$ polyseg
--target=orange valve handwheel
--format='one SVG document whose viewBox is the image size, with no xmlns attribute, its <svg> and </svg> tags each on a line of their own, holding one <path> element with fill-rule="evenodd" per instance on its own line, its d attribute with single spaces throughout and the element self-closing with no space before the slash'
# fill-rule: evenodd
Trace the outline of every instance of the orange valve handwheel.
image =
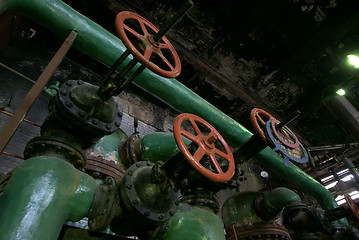
<svg viewBox="0 0 359 240">
<path fill-rule="evenodd" d="M 225 182 L 231 179 L 235 170 L 235 162 L 231 151 L 228 145 L 223 138 L 215 128 L 203 119 L 195 115 L 186 113 L 178 116 L 175 120 L 173 129 L 175 140 L 180 150 L 190 164 L 199 172 L 204 176 L 213 181 L 220 182 Z M 194 142 L 197 146 L 197 150 L 193 155 L 186 146 L 182 138 L 182 135 Z M 202 165 L 201 160 L 206 155 L 210 158 L 211 164 L 214 168 L 216 172 L 214 172 Z M 189 121 L 195 132 L 196 136 L 180 127 L 184 121 Z M 219 159 L 225 160 L 228 164 L 228 168 L 225 170 L 220 166 Z M 203 126 L 210 133 L 207 135 L 202 133 L 197 123 Z M 222 146 L 225 152 L 218 149 L 215 145 L 217 139 Z"/>
<path fill-rule="evenodd" d="M 265 133 L 262 129 L 262 128 L 266 123 L 266 122 L 270 120 L 275 124 L 279 124 L 280 122 L 273 117 L 272 115 L 267 112 L 263 110 L 258 108 L 253 108 L 250 114 L 251 122 L 253 126 L 260 136 L 261 138 L 268 146 L 272 146 L 272 144 L 267 138 Z M 291 148 L 297 148 L 299 145 L 299 141 L 297 138 L 294 133 L 290 135 L 285 130 L 281 129 L 279 130 L 279 134 L 275 127 L 273 128 L 272 126 L 272 130 L 280 142 L 284 145 Z M 290 139 L 294 140 L 294 143 L 287 143 L 289 142 L 284 140 L 286 139 Z M 288 128 L 285 129 L 289 131 L 288 132 L 292 133 L 292 131 Z M 280 136 L 283 134 L 284 138 Z"/>
<path fill-rule="evenodd" d="M 153 24 L 141 16 L 135 13 L 127 11 L 123 11 L 116 16 L 115 25 L 120 38 L 124 44 L 135 58 L 145 66 L 160 76 L 168 78 L 175 78 L 181 73 L 181 63 L 178 55 L 174 48 L 167 38 L 164 36 L 157 42 L 152 39 L 154 35 L 149 32 L 156 33 L 159 31 Z M 142 34 L 128 26 L 125 22 L 127 20 L 136 20 L 141 28 Z M 151 60 L 155 55 L 161 59 L 160 64 L 156 64 Z M 164 55 L 163 49 L 170 52 L 170 57 Z M 135 39 L 132 43 L 130 39 Z M 136 48 L 137 45 L 141 46 Z"/>
<path fill-rule="evenodd" d="M 355 216 L 358 220 L 359 218 L 359 210 L 357 206 L 350 196 L 349 194 L 345 194 L 344 197 L 345 195 L 345 199 L 351 211 Z"/>
</svg>

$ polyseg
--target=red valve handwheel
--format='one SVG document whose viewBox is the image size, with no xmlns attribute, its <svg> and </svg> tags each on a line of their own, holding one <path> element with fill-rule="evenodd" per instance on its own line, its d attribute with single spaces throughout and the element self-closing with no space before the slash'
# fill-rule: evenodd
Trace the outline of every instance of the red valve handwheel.
<svg viewBox="0 0 359 240">
<path fill-rule="evenodd" d="M 233 156 L 231 151 L 228 145 L 223 138 L 216 129 L 203 119 L 195 115 L 186 113 L 188 114 L 180 114 L 175 120 L 173 130 L 175 139 L 178 146 L 180 150 L 183 154 L 189 163 L 199 172 L 204 176 L 213 181 L 220 182 L 225 182 L 231 179 L 234 173 L 235 169 L 235 164 Z M 198 148 L 193 156 L 187 148 L 183 141 L 182 136 L 186 137 L 192 141 L 196 144 Z M 213 172 L 202 165 L 200 161 L 205 154 L 210 158 L 212 164 L 217 172 L 218 173 Z M 182 123 L 186 120 L 188 120 L 195 131 L 197 135 L 196 136 L 185 130 L 181 128 Z M 228 169 L 224 172 L 219 163 L 216 157 L 216 155 L 220 156 L 224 160 L 228 161 Z M 199 128 L 197 124 L 198 122 L 210 131 L 209 135 L 204 135 Z M 226 153 L 216 148 L 214 142 L 218 139 L 223 146 Z"/>
<path fill-rule="evenodd" d="M 181 63 L 179 58 L 174 48 L 165 36 L 162 37 L 158 44 L 152 40 L 153 35 L 148 32 L 149 28 L 156 33 L 159 31 L 154 25 L 144 18 L 137 14 L 128 11 L 124 11 L 119 13 L 116 17 L 115 24 L 117 32 L 120 38 L 124 44 L 134 57 L 146 67 L 157 74 L 164 77 L 169 78 L 175 78 L 180 74 L 181 70 Z M 131 28 L 125 24 L 125 19 L 133 20 L 137 20 L 140 26 L 143 33 L 139 33 Z M 151 61 L 151 56 L 157 55 L 170 70 L 166 70 L 161 68 Z M 171 51 L 174 63 L 174 67 L 170 61 L 163 54 L 162 49 L 167 49 Z M 139 40 L 134 43 L 131 42 L 125 30 L 126 30 Z M 134 44 L 137 44 L 139 42 L 141 44 L 141 48 L 143 48 L 143 53 L 137 50 Z"/>
<path fill-rule="evenodd" d="M 294 149 L 299 147 L 299 141 L 297 137 L 289 128 L 285 127 L 282 127 L 286 129 L 280 129 L 280 134 L 276 129 L 276 125 L 277 125 L 281 122 L 276 119 L 272 119 L 271 128 L 273 132 L 276 137 L 282 144 L 286 146 Z M 286 138 L 294 141 L 294 143 L 289 143 L 291 142 L 286 141 Z M 285 134 L 282 133 L 285 132 Z M 285 137 L 282 136 L 285 135 Z"/>
<path fill-rule="evenodd" d="M 356 204 L 355 203 L 348 194 L 345 194 L 345 199 L 350 209 L 357 219 L 359 219 L 359 210 Z"/>
<path fill-rule="evenodd" d="M 272 146 L 272 143 L 267 139 L 266 135 L 260 126 L 264 126 L 268 120 L 271 120 L 273 125 L 273 122 L 275 122 L 274 124 L 279 124 L 280 122 L 267 112 L 263 110 L 258 108 L 253 108 L 250 114 L 251 122 L 253 126 L 260 136 L 263 141 L 269 146 Z M 288 128 L 286 128 L 290 134 L 286 133 L 288 132 L 283 129 L 280 129 L 280 133 L 272 126 L 272 130 L 280 142 L 284 145 L 291 148 L 295 148 L 299 147 L 299 141 L 293 132 Z M 289 143 L 283 139 L 282 135 L 288 139 L 293 139 L 294 137 L 294 144 Z M 262 116 L 266 118 L 266 122 L 265 120 L 263 120 Z M 293 137 L 290 136 L 292 135 Z"/>
</svg>

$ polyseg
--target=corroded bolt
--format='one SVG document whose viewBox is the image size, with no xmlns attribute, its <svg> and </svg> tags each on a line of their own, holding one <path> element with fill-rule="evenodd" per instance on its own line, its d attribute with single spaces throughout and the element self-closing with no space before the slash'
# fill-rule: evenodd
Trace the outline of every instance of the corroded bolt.
<svg viewBox="0 0 359 240">
<path fill-rule="evenodd" d="M 61 90 L 61 94 L 64 96 L 68 95 L 67 94 L 67 91 L 65 90 Z"/>
<path fill-rule="evenodd" d="M 133 175 L 133 173 L 130 169 L 130 171 L 128 171 L 128 175 L 131 176 Z"/>
<path fill-rule="evenodd" d="M 120 117 L 124 116 L 123 115 L 123 113 L 122 112 L 118 112 L 117 116 L 118 115 Z"/>
<path fill-rule="evenodd" d="M 95 126 L 96 125 L 98 124 L 98 121 L 95 119 L 93 119 L 92 122 Z"/>
<path fill-rule="evenodd" d="M 120 127 L 120 122 L 115 122 L 116 127 Z"/>
<path fill-rule="evenodd" d="M 131 183 L 130 185 L 129 183 L 127 186 L 128 189 L 131 189 L 132 187 Z"/>
<path fill-rule="evenodd" d="M 150 213 L 147 209 L 144 214 L 146 215 L 144 216 L 149 216 L 150 214 Z"/>
<path fill-rule="evenodd" d="M 171 210 L 169 213 L 172 217 L 174 215 L 174 211 Z"/>
<path fill-rule="evenodd" d="M 75 161 L 74 165 L 75 167 L 79 167 L 83 165 L 83 162 L 79 159 Z"/>
<path fill-rule="evenodd" d="M 136 167 L 140 167 L 141 166 L 140 162 L 137 162 L 136 165 Z"/>
<path fill-rule="evenodd" d="M 83 118 L 87 115 L 82 111 L 80 111 L 79 114 L 80 117 Z"/>
<path fill-rule="evenodd" d="M 163 219 L 163 215 L 161 214 L 159 214 L 158 217 L 161 221 Z"/>
<path fill-rule="evenodd" d="M 112 183 L 112 179 L 110 178 L 106 178 L 105 182 L 107 185 L 111 185 Z"/>
<path fill-rule="evenodd" d="M 66 102 L 66 106 L 68 107 L 72 107 L 73 106 L 72 102 Z"/>
<path fill-rule="evenodd" d="M 106 129 L 110 130 L 112 126 L 110 125 L 112 124 L 106 124 Z"/>
<path fill-rule="evenodd" d="M 137 204 L 138 202 L 138 200 L 136 199 L 132 201 L 134 203 L 132 204 Z"/>
<path fill-rule="evenodd" d="M 79 85 L 83 84 L 83 81 L 82 80 L 78 80 L 77 83 Z"/>
<path fill-rule="evenodd" d="M 41 146 L 43 148 L 47 147 L 46 146 L 46 144 L 42 143 Z"/>
<path fill-rule="evenodd" d="M 210 136 L 207 140 L 207 142 L 210 144 L 212 144 L 219 138 L 215 135 Z"/>
<path fill-rule="evenodd" d="M 146 161 L 147 166 L 150 166 L 152 164 L 148 161 Z"/>
<path fill-rule="evenodd" d="M 178 206 L 180 203 L 179 201 L 176 201 L 175 204 L 176 205 Z"/>
</svg>

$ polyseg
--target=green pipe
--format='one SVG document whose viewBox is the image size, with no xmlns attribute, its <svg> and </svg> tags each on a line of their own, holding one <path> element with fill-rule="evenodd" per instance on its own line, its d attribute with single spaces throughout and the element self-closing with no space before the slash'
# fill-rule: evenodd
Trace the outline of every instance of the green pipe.
<svg viewBox="0 0 359 240">
<path fill-rule="evenodd" d="M 126 141 L 128 137 L 127 136 L 121 129 L 119 129 L 113 133 L 109 135 L 103 136 L 105 137 L 100 138 L 98 142 L 87 150 L 88 151 L 96 153 L 94 154 L 99 154 L 103 155 L 104 158 L 108 160 L 113 160 L 119 163 L 121 163 L 121 159 L 120 159 L 118 151 L 118 147 L 121 143 Z"/>
<path fill-rule="evenodd" d="M 174 216 L 170 219 L 164 234 L 157 238 L 161 240 L 225 240 L 225 236 L 223 228 L 221 221 L 218 216 L 211 212 L 207 210 L 198 207 L 192 206 L 185 204 L 180 204 L 178 210 Z"/>
<path fill-rule="evenodd" d="M 242 192 L 232 196 L 227 199 L 226 200 L 222 207 L 222 216 L 224 223 L 226 227 L 230 226 L 235 223 L 242 225 L 252 225 L 255 223 L 264 223 L 265 221 L 258 216 L 255 210 L 254 203 L 256 199 L 263 197 L 263 202 L 267 210 L 273 217 L 281 213 L 285 206 L 292 202 L 297 201 L 301 201 L 300 197 L 296 193 L 289 189 L 285 188 L 277 188 L 265 194 L 258 192 Z"/>
<path fill-rule="evenodd" d="M 265 194 L 264 199 L 264 203 L 267 209 L 272 215 L 276 215 L 280 213 L 289 203 L 296 201 L 301 201 L 301 198 L 293 191 L 289 189 L 283 187 L 279 187 Z"/>
<path fill-rule="evenodd" d="M 95 182 L 93 178 L 77 170 L 69 163 L 57 158 L 41 156 L 28 159 L 18 167 L 9 181 L 0 199 L 0 239 L 14 240 L 21 239 L 57 239 L 63 224 L 66 220 L 73 221 L 79 221 L 87 214 L 91 206 L 94 194 L 95 186 Z"/>
<path fill-rule="evenodd" d="M 251 225 L 255 223 L 264 223 L 265 221 L 259 217 L 256 213 L 254 206 L 254 201 L 263 194 L 259 192 L 240 192 L 240 193 L 233 195 L 227 199 L 223 204 L 221 212 L 224 225 L 227 228 L 233 224 L 237 223 L 244 226 Z"/>
<path fill-rule="evenodd" d="M 165 162 L 176 154 L 179 150 L 175 141 L 173 133 L 165 132 L 157 132 L 149 134 L 144 136 L 141 142 L 141 151 L 140 149 L 142 160 L 147 161 L 161 161 Z M 191 142 L 188 138 L 183 137 L 182 136 L 182 138 L 187 147 Z"/>
<path fill-rule="evenodd" d="M 98 25 L 77 12 L 64 3 L 58 0 L 2 0 L 0 7 L 0 13 L 9 10 L 17 12 L 27 16 L 42 24 L 56 33 L 63 38 L 67 36 L 71 30 L 76 30 L 79 34 L 74 46 L 100 62 L 111 66 L 125 50 L 125 48 L 121 41 Z M 192 113 L 203 118 L 214 126 L 228 142 L 237 147 L 246 141 L 252 134 L 242 126 L 174 79 L 166 79 L 158 76 L 147 69 L 135 79 L 135 84 L 157 97 L 178 111 Z M 294 165 L 284 166 L 283 161 L 275 152 L 268 148 L 255 155 L 264 165 L 279 175 L 284 179 L 292 183 L 313 196 L 324 209 L 331 209 L 338 206 L 334 198 L 328 190 L 315 180 Z M 130 56 L 125 62 L 130 61 Z M 341 222 L 345 224 L 347 220 Z"/>
</svg>

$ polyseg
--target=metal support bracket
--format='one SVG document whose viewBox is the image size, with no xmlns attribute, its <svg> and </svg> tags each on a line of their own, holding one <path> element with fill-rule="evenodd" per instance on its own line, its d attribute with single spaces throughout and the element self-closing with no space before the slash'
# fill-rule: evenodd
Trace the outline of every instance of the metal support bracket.
<svg viewBox="0 0 359 240">
<path fill-rule="evenodd" d="M 0 134 L 0 154 L 4 150 L 6 146 L 17 129 L 27 113 L 40 94 L 43 88 L 45 87 L 52 75 L 55 70 L 61 62 L 72 45 L 77 37 L 78 33 L 72 30 L 66 39 L 55 55 L 49 63 L 38 79 L 34 85 L 30 90 L 25 97 L 22 102 L 16 110 L 14 114 L 9 120 L 1 131 Z"/>
</svg>

